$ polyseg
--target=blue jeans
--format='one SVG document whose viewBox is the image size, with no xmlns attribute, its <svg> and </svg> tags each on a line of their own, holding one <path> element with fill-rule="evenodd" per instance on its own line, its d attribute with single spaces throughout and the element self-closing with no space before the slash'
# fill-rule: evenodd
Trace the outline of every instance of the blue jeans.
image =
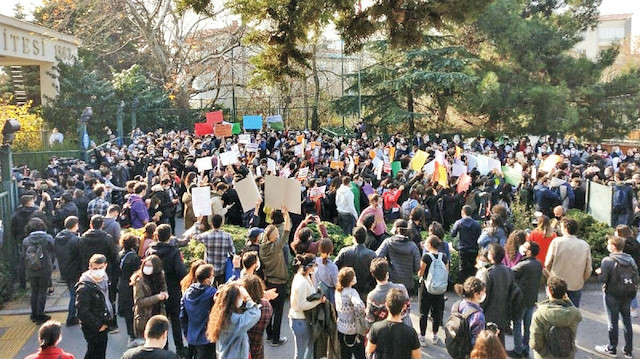
<svg viewBox="0 0 640 359">
<path fill-rule="evenodd" d="M 514 344 L 514 351 L 519 354 L 528 353 L 529 351 L 529 345 L 528 347 L 530 332 L 530 327 L 535 306 L 531 306 L 533 307 L 526 308 L 521 318 L 514 322 L 513 332 Z M 523 323 L 524 325 L 524 336 L 523 333 Z"/>
<path fill-rule="evenodd" d="M 69 323 L 75 319 L 77 318 L 75 304 L 76 295 L 75 290 L 75 286 L 76 282 L 72 281 L 66 281 L 67 287 L 68 287 L 69 295 L 68 313 L 66 321 Z"/>
<path fill-rule="evenodd" d="M 620 300 L 610 295 L 605 293 L 603 297 L 608 321 L 609 349 L 616 349 L 618 342 L 618 326 L 619 316 L 622 316 L 623 330 L 625 341 L 624 352 L 630 354 L 632 353 L 632 349 L 633 333 L 630 312 L 630 299 Z"/>
<path fill-rule="evenodd" d="M 638 305 L 637 296 L 636 296 L 632 299 L 631 304 L 631 308 L 633 309 L 637 309 L 638 307 Z"/>
<path fill-rule="evenodd" d="M 310 324 L 304 319 L 290 319 L 290 327 L 293 331 L 295 343 L 295 352 L 294 359 L 313 359 L 314 346 Z"/>
<path fill-rule="evenodd" d="M 339 218 L 340 226 L 344 233 L 348 236 L 352 234 L 352 231 L 356 224 L 356 218 L 350 213 L 340 213 L 339 211 Z"/>
<path fill-rule="evenodd" d="M 575 307 L 579 308 L 580 304 L 581 294 L 581 290 L 573 291 L 569 291 L 568 289 L 567 294 L 568 296 L 571 301 Z"/>
</svg>

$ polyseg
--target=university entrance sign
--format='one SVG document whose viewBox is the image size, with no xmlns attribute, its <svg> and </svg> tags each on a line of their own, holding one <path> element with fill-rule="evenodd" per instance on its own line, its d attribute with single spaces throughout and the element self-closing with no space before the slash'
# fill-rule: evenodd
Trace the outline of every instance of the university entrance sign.
<svg viewBox="0 0 640 359">
<path fill-rule="evenodd" d="M 56 81 L 49 74 L 53 73 L 55 64 L 59 61 L 70 63 L 77 57 L 77 48 L 80 44 L 79 40 L 72 36 L 0 14 L 0 66 L 19 66 L 36 65 L 40 66 L 40 78 L 42 102 L 46 103 L 46 97 L 53 98 L 57 96 L 58 87 Z"/>
</svg>

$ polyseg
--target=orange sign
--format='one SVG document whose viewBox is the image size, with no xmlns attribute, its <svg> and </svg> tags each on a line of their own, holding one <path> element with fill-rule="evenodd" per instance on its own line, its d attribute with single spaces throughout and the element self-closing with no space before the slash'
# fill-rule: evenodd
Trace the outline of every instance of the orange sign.
<svg viewBox="0 0 640 359">
<path fill-rule="evenodd" d="M 234 127 L 230 124 L 215 124 L 214 127 L 214 135 L 218 136 L 219 137 L 228 137 L 232 136 L 232 127 Z"/>
<path fill-rule="evenodd" d="M 344 169 L 344 162 L 340 161 L 331 161 L 330 166 L 331 169 Z"/>
</svg>

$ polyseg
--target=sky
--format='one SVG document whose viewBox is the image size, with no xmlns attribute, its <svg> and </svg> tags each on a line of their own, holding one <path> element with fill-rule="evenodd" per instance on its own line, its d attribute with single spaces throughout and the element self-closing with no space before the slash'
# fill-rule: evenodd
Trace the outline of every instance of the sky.
<svg viewBox="0 0 640 359">
<path fill-rule="evenodd" d="M 633 13 L 634 15 L 632 21 L 632 32 L 634 36 L 640 36 L 640 1 L 636 0 L 603 0 L 600 9 L 601 14 L 614 14 Z M 2 4 L 0 7 L 0 14 L 11 16 L 13 15 L 13 9 L 16 3 L 22 3 L 27 13 L 29 13 L 38 5 L 42 3 L 42 0 L 1 0 Z"/>
</svg>

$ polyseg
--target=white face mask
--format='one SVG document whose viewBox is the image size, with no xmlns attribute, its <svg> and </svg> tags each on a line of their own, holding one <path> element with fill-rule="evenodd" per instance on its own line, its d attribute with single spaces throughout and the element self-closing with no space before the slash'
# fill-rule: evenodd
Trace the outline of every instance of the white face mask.
<svg viewBox="0 0 640 359">
<path fill-rule="evenodd" d="M 521 245 L 519 248 L 519 253 L 523 256 L 525 256 L 526 255 L 527 249 L 524 245 Z"/>
<path fill-rule="evenodd" d="M 91 276 L 96 279 L 101 279 L 105 276 L 106 272 L 107 271 L 103 268 L 104 269 L 92 269 L 91 272 Z"/>
<path fill-rule="evenodd" d="M 143 268 L 143 272 L 145 275 L 149 275 L 153 274 L 153 267 L 149 266 L 144 266 Z"/>
<path fill-rule="evenodd" d="M 483 292 L 480 298 L 480 303 L 482 303 L 486 300 L 486 296 L 487 296 L 486 292 Z"/>
</svg>

